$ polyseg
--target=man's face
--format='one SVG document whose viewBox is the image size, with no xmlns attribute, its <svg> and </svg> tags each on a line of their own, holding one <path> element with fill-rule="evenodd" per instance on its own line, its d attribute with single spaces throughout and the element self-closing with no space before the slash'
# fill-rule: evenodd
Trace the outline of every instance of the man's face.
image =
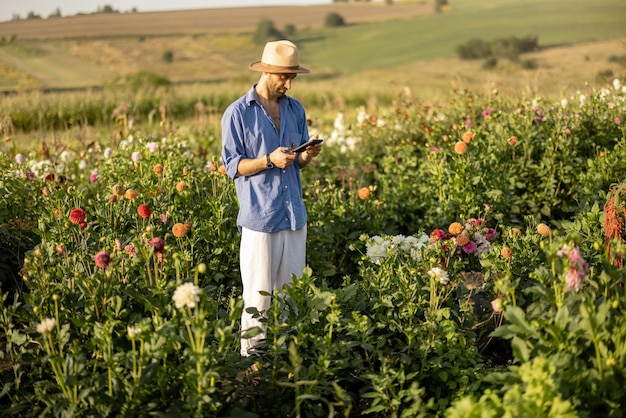
<svg viewBox="0 0 626 418">
<path fill-rule="evenodd" d="M 291 87 L 292 80 L 296 78 L 297 74 L 295 73 L 270 73 L 268 77 L 268 86 L 272 94 L 277 97 L 283 96 Z"/>
</svg>

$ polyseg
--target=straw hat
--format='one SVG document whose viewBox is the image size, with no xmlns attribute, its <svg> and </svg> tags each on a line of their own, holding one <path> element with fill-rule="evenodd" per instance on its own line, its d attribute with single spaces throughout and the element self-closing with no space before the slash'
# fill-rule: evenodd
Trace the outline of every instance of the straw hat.
<svg viewBox="0 0 626 418">
<path fill-rule="evenodd" d="M 291 42 L 287 40 L 278 40 L 280 41 L 267 42 L 264 49 L 261 61 L 257 61 L 250 64 L 249 68 L 255 71 L 271 73 L 310 73 L 310 70 L 299 65 L 299 57 L 297 47 Z"/>
</svg>

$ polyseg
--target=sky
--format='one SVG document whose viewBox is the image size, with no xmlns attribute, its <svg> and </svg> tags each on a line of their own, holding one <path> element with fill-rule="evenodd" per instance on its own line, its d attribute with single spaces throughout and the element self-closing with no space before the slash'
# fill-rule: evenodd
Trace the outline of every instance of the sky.
<svg viewBox="0 0 626 418">
<path fill-rule="evenodd" d="M 330 4 L 333 0 L 0 0 L 0 21 L 9 21 L 16 13 L 23 19 L 30 12 L 34 12 L 44 18 L 59 8 L 62 16 L 69 16 L 78 13 L 91 13 L 107 5 L 121 12 L 127 12 L 135 8 L 140 12 L 175 10 L 232 7 L 266 6 L 287 5 L 301 5 Z"/>
</svg>

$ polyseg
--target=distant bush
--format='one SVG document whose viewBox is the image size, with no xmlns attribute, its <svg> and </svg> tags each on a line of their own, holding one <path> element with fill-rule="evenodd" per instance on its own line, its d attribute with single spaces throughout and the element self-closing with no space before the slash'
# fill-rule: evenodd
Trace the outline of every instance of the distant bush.
<svg viewBox="0 0 626 418">
<path fill-rule="evenodd" d="M 258 44 L 263 44 L 269 41 L 273 41 L 278 40 L 285 38 L 285 37 L 274 25 L 273 21 L 266 19 L 262 19 L 259 23 L 253 36 L 253 41 Z"/>
<path fill-rule="evenodd" d="M 325 26 L 328 27 L 338 27 L 343 26 L 345 25 L 345 21 L 343 17 L 339 14 L 335 12 L 331 12 L 326 15 L 325 22 Z"/>
<path fill-rule="evenodd" d="M 492 69 L 496 67 L 498 62 L 498 60 L 497 58 L 492 56 L 493 57 L 488 57 L 483 64 L 483 69 Z"/>
<path fill-rule="evenodd" d="M 626 55 L 616 56 L 618 55 L 612 55 L 608 58 L 608 62 L 613 63 L 617 63 L 622 65 L 626 65 Z"/>
<path fill-rule="evenodd" d="M 529 70 L 533 70 L 538 68 L 538 63 L 535 61 L 537 60 L 529 59 L 525 59 L 520 62 L 520 67 L 523 69 Z"/>
<path fill-rule="evenodd" d="M 536 35 L 529 35 L 522 38 L 511 37 L 507 38 L 500 38 L 489 42 L 479 39 L 473 39 L 464 44 L 457 46 L 457 55 L 462 59 L 481 59 L 493 56 L 495 57 L 508 59 L 512 61 L 517 61 L 520 54 L 534 51 L 538 49 L 538 39 Z"/>
<path fill-rule="evenodd" d="M 605 70 L 601 71 L 596 75 L 596 79 L 597 81 L 602 83 L 609 82 L 614 76 L 613 72 L 610 68 Z"/>
<path fill-rule="evenodd" d="M 163 52 L 162 59 L 163 61 L 169 63 L 173 62 L 174 55 L 172 51 L 170 50 L 168 50 Z"/>
<path fill-rule="evenodd" d="M 296 32 L 296 28 L 295 25 L 291 24 L 287 24 L 283 30 L 283 34 L 287 37 L 293 37 L 293 34 L 294 36 Z"/>
</svg>

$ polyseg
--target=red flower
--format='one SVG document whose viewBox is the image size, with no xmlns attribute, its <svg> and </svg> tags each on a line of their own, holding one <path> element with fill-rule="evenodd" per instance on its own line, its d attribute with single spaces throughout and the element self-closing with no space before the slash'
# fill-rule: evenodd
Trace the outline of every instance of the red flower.
<svg viewBox="0 0 626 418">
<path fill-rule="evenodd" d="M 145 219 L 149 218 L 151 214 L 151 210 L 150 209 L 147 205 L 143 204 L 142 204 L 138 206 L 137 211 L 140 216 Z"/>
<path fill-rule="evenodd" d="M 153 238 L 148 241 L 148 245 L 154 247 L 154 251 L 157 252 L 162 252 L 164 249 L 165 243 L 163 239 L 159 237 L 154 237 L 156 238 Z"/>
<path fill-rule="evenodd" d="M 81 208 L 74 208 L 70 213 L 69 217 L 71 222 L 78 225 L 85 222 L 86 216 L 86 212 Z"/>
<path fill-rule="evenodd" d="M 111 258 L 109 254 L 105 251 L 101 251 L 96 254 L 94 258 L 95 264 L 100 268 L 104 269 L 110 264 L 111 260 Z"/>
<path fill-rule="evenodd" d="M 437 242 L 445 238 L 446 234 L 445 231 L 444 231 L 440 229 L 436 229 L 431 232 L 430 237 L 433 242 Z"/>
</svg>

